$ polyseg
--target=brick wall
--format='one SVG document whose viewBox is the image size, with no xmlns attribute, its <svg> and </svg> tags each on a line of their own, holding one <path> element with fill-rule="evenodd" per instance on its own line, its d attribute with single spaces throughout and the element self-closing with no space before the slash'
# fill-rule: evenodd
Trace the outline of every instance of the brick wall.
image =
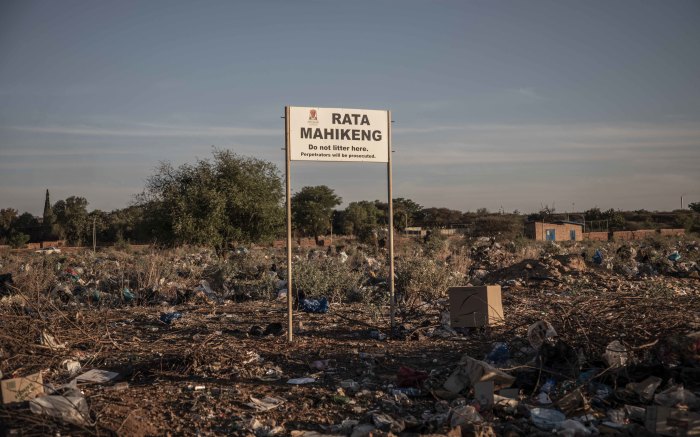
<svg viewBox="0 0 700 437">
<path fill-rule="evenodd" d="M 584 233 L 583 236 L 584 240 L 599 241 L 607 241 L 609 237 L 608 232 L 587 232 L 589 233 Z"/>
<path fill-rule="evenodd" d="M 637 231 L 632 231 L 634 241 L 635 240 L 643 240 L 649 237 L 651 237 L 657 235 L 657 231 L 655 230 L 635 230 Z"/>
<path fill-rule="evenodd" d="M 58 247 L 65 246 L 66 240 L 56 240 L 54 241 L 44 241 L 40 243 L 41 247 L 41 248 L 50 247 Z"/>
<path fill-rule="evenodd" d="M 634 239 L 634 235 L 632 231 L 613 231 L 611 239 L 614 241 L 625 241 L 632 240 Z"/>
<path fill-rule="evenodd" d="M 659 232 L 662 236 L 681 236 L 685 235 L 685 229 L 660 229 Z"/>
</svg>

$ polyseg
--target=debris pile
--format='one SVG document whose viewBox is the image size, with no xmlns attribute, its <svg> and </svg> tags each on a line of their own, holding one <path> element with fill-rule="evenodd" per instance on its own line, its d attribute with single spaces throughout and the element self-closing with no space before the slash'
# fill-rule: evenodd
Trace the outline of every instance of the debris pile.
<svg viewBox="0 0 700 437">
<path fill-rule="evenodd" d="M 318 436 L 323 435 L 534 435 L 552 432 L 564 436 L 653 434 L 673 436 L 695 434 L 700 427 L 700 281 L 695 274 L 700 251 L 695 241 L 670 242 L 665 246 L 649 242 L 591 245 L 577 243 L 528 247 L 520 252 L 489 239 L 472 242 L 468 273 L 459 285 L 501 284 L 503 322 L 481 327 L 452 326 L 446 290 L 426 293 L 409 308 L 401 306 L 394 329 L 389 325 L 385 273 L 380 254 L 366 254 L 357 249 L 331 253 L 297 253 L 299 262 L 317 263 L 302 271 L 304 288 L 291 291 L 295 301 L 295 343 L 286 342 L 286 272 L 281 254 L 271 250 L 234 250 L 224 261 L 209 251 L 179 249 L 147 255 L 115 253 L 13 256 L 0 258 L 0 376 L 3 404 L 0 408 L 0 427 L 14 433 L 75 435 L 105 433 L 124 435 L 205 434 Z M 428 261 L 424 265 L 448 269 L 457 262 Z"/>
</svg>

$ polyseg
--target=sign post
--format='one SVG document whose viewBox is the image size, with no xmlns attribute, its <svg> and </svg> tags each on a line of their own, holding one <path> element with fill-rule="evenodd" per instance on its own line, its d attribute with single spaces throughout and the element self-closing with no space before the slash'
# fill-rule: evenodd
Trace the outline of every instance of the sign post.
<svg viewBox="0 0 700 437">
<path fill-rule="evenodd" d="M 390 313 L 391 327 L 393 331 L 395 311 L 393 233 L 393 206 L 391 150 L 391 111 L 361 109 L 298 107 L 286 106 L 285 111 L 285 162 L 287 233 L 287 253 L 288 291 L 287 295 L 288 311 L 288 341 L 293 341 L 292 270 L 292 234 L 290 161 L 363 162 L 387 163 L 389 273 Z"/>
<path fill-rule="evenodd" d="M 293 339 L 293 309 L 292 292 L 293 288 L 292 261 L 292 221 L 291 198 L 290 155 L 290 112 L 289 107 L 285 107 L 285 155 L 286 153 L 285 166 L 286 196 L 287 243 L 286 245 L 287 251 L 287 293 L 288 331 L 287 338 L 290 343 Z"/>
<path fill-rule="evenodd" d="M 389 283 L 390 301 L 390 324 L 393 337 L 395 324 L 395 296 L 394 265 L 393 220 L 393 185 L 392 162 L 391 158 L 392 154 L 391 145 L 391 112 L 387 110 L 387 141 L 388 143 L 387 172 L 388 206 L 388 235 L 389 257 L 389 275 L 390 279 Z"/>
</svg>

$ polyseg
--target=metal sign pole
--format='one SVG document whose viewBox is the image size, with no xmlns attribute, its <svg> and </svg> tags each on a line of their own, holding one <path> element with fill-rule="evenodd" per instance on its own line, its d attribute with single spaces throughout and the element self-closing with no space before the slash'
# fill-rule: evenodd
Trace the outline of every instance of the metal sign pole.
<svg viewBox="0 0 700 437">
<path fill-rule="evenodd" d="M 288 331 L 287 338 L 290 343 L 293 339 L 293 304 L 292 297 L 293 293 L 292 265 L 292 221 L 291 198 L 290 155 L 290 110 L 288 106 L 285 107 L 285 170 L 286 192 L 287 250 L 287 301 L 288 323 Z"/>
<path fill-rule="evenodd" d="M 392 334 L 393 335 L 395 324 L 395 300 L 394 265 L 393 216 L 393 194 L 392 171 L 392 151 L 391 118 L 391 111 L 387 111 L 388 152 L 387 170 L 388 186 L 388 235 L 389 257 L 389 281 L 390 303 L 390 319 Z"/>
<path fill-rule="evenodd" d="M 373 162 L 387 162 L 389 281 L 390 307 L 390 316 L 392 333 L 395 327 L 395 316 L 396 308 L 394 270 L 393 184 L 392 177 L 391 111 L 331 108 L 295 107 L 285 106 L 285 165 L 287 230 L 288 342 L 293 341 L 293 307 L 292 222 L 290 160 L 319 161 Z M 381 150 L 384 137 L 382 128 L 384 115 L 386 118 L 387 157 L 385 161 Z M 372 119 L 376 128 L 362 128 L 361 125 L 370 125 Z M 335 144 L 331 145 L 325 143 L 327 139 L 335 140 Z M 341 125 L 355 125 L 357 128 L 346 128 Z"/>
</svg>

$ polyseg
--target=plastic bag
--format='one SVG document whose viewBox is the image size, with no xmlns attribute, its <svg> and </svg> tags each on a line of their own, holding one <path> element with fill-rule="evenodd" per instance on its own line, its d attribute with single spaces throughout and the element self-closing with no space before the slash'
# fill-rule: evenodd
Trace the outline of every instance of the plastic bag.
<svg viewBox="0 0 700 437">
<path fill-rule="evenodd" d="M 35 414 L 46 415 L 62 419 L 65 422 L 77 425 L 85 425 L 89 416 L 88 406 L 85 398 L 81 396 L 59 396 L 51 395 L 33 399 L 29 402 L 30 410 Z"/>
</svg>

